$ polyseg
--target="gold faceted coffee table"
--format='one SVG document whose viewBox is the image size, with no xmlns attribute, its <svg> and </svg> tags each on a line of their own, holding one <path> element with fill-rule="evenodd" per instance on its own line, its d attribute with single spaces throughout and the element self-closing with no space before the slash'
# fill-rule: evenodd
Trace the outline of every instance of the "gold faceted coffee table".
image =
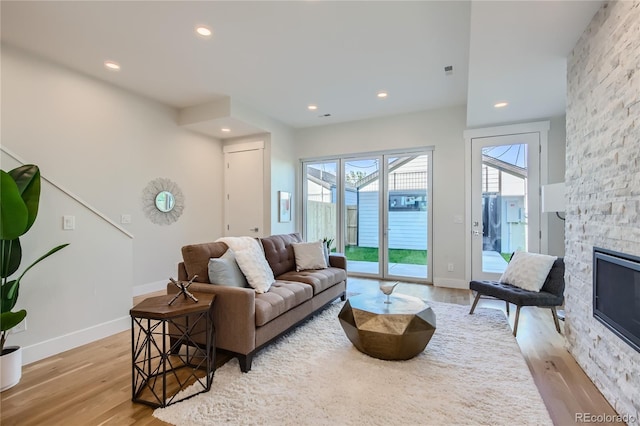
<svg viewBox="0 0 640 426">
<path fill-rule="evenodd" d="M 390 297 L 390 303 L 385 303 L 387 297 L 380 294 L 376 296 L 362 295 L 349 298 L 338 315 L 341 325 L 349 339 L 357 349 L 366 354 L 373 357 L 386 360 L 406 360 L 414 357 L 424 350 L 436 330 L 436 317 L 432 309 L 423 301 L 417 298 L 400 294 L 396 294 Z"/>
</svg>

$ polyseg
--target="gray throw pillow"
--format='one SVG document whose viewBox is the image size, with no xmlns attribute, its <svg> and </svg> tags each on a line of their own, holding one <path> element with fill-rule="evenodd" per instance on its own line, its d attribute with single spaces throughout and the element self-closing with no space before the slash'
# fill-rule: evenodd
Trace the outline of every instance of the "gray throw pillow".
<svg viewBox="0 0 640 426">
<path fill-rule="evenodd" d="M 236 261 L 234 252 L 229 248 L 220 258 L 211 258 L 209 261 L 208 268 L 209 280 L 211 284 L 235 287 L 248 287 L 248 283 L 245 276 L 240 269 Z"/>
<path fill-rule="evenodd" d="M 322 248 L 327 246 L 321 241 L 316 242 L 300 243 L 292 243 L 295 259 L 297 271 L 310 270 L 315 270 L 327 268 L 327 260 L 325 257 L 325 250 Z"/>
</svg>

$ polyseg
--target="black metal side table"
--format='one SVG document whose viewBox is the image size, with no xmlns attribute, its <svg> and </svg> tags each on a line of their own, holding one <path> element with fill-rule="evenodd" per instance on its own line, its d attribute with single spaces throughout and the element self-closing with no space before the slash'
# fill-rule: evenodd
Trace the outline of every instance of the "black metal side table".
<svg viewBox="0 0 640 426">
<path fill-rule="evenodd" d="M 155 407 L 164 407 L 210 390 L 215 368 L 215 332 L 213 324 L 213 303 L 216 295 L 198 293 L 198 303 L 190 299 L 180 297 L 171 305 L 167 304 L 175 295 L 158 296 L 146 299 L 130 309 L 132 324 L 132 401 L 146 404 Z M 194 390 L 186 394 L 182 391 L 194 384 Z M 205 345 L 196 342 L 206 342 Z"/>
</svg>

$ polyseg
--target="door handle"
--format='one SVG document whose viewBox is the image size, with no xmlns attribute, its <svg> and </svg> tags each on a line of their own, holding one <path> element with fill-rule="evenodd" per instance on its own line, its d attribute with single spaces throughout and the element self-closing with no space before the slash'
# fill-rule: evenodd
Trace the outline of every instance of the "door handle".
<svg viewBox="0 0 640 426">
<path fill-rule="evenodd" d="M 250 228 L 249 231 L 254 232 L 258 232 L 259 230 L 259 228 L 257 227 L 253 228 Z"/>
<path fill-rule="evenodd" d="M 480 231 L 476 230 L 475 230 L 473 232 L 472 230 L 472 235 L 475 236 L 480 236 Z"/>
</svg>

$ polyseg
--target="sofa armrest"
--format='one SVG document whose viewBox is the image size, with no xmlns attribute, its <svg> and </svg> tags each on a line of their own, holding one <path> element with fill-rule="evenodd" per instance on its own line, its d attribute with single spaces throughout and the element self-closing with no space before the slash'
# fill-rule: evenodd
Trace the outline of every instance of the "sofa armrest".
<svg viewBox="0 0 640 426">
<path fill-rule="evenodd" d="M 347 268 L 347 260 L 345 255 L 340 253 L 331 253 L 329 256 L 329 266 L 344 269 L 346 272 Z"/>
<path fill-rule="evenodd" d="M 255 290 L 251 288 L 241 288 L 199 283 L 192 283 L 188 290 L 193 293 L 207 293 L 217 295 L 214 304 L 214 324 L 216 332 L 216 347 L 245 355 L 255 349 Z M 174 284 L 170 283 L 166 286 L 168 294 L 176 294 L 179 290 Z"/>
</svg>

